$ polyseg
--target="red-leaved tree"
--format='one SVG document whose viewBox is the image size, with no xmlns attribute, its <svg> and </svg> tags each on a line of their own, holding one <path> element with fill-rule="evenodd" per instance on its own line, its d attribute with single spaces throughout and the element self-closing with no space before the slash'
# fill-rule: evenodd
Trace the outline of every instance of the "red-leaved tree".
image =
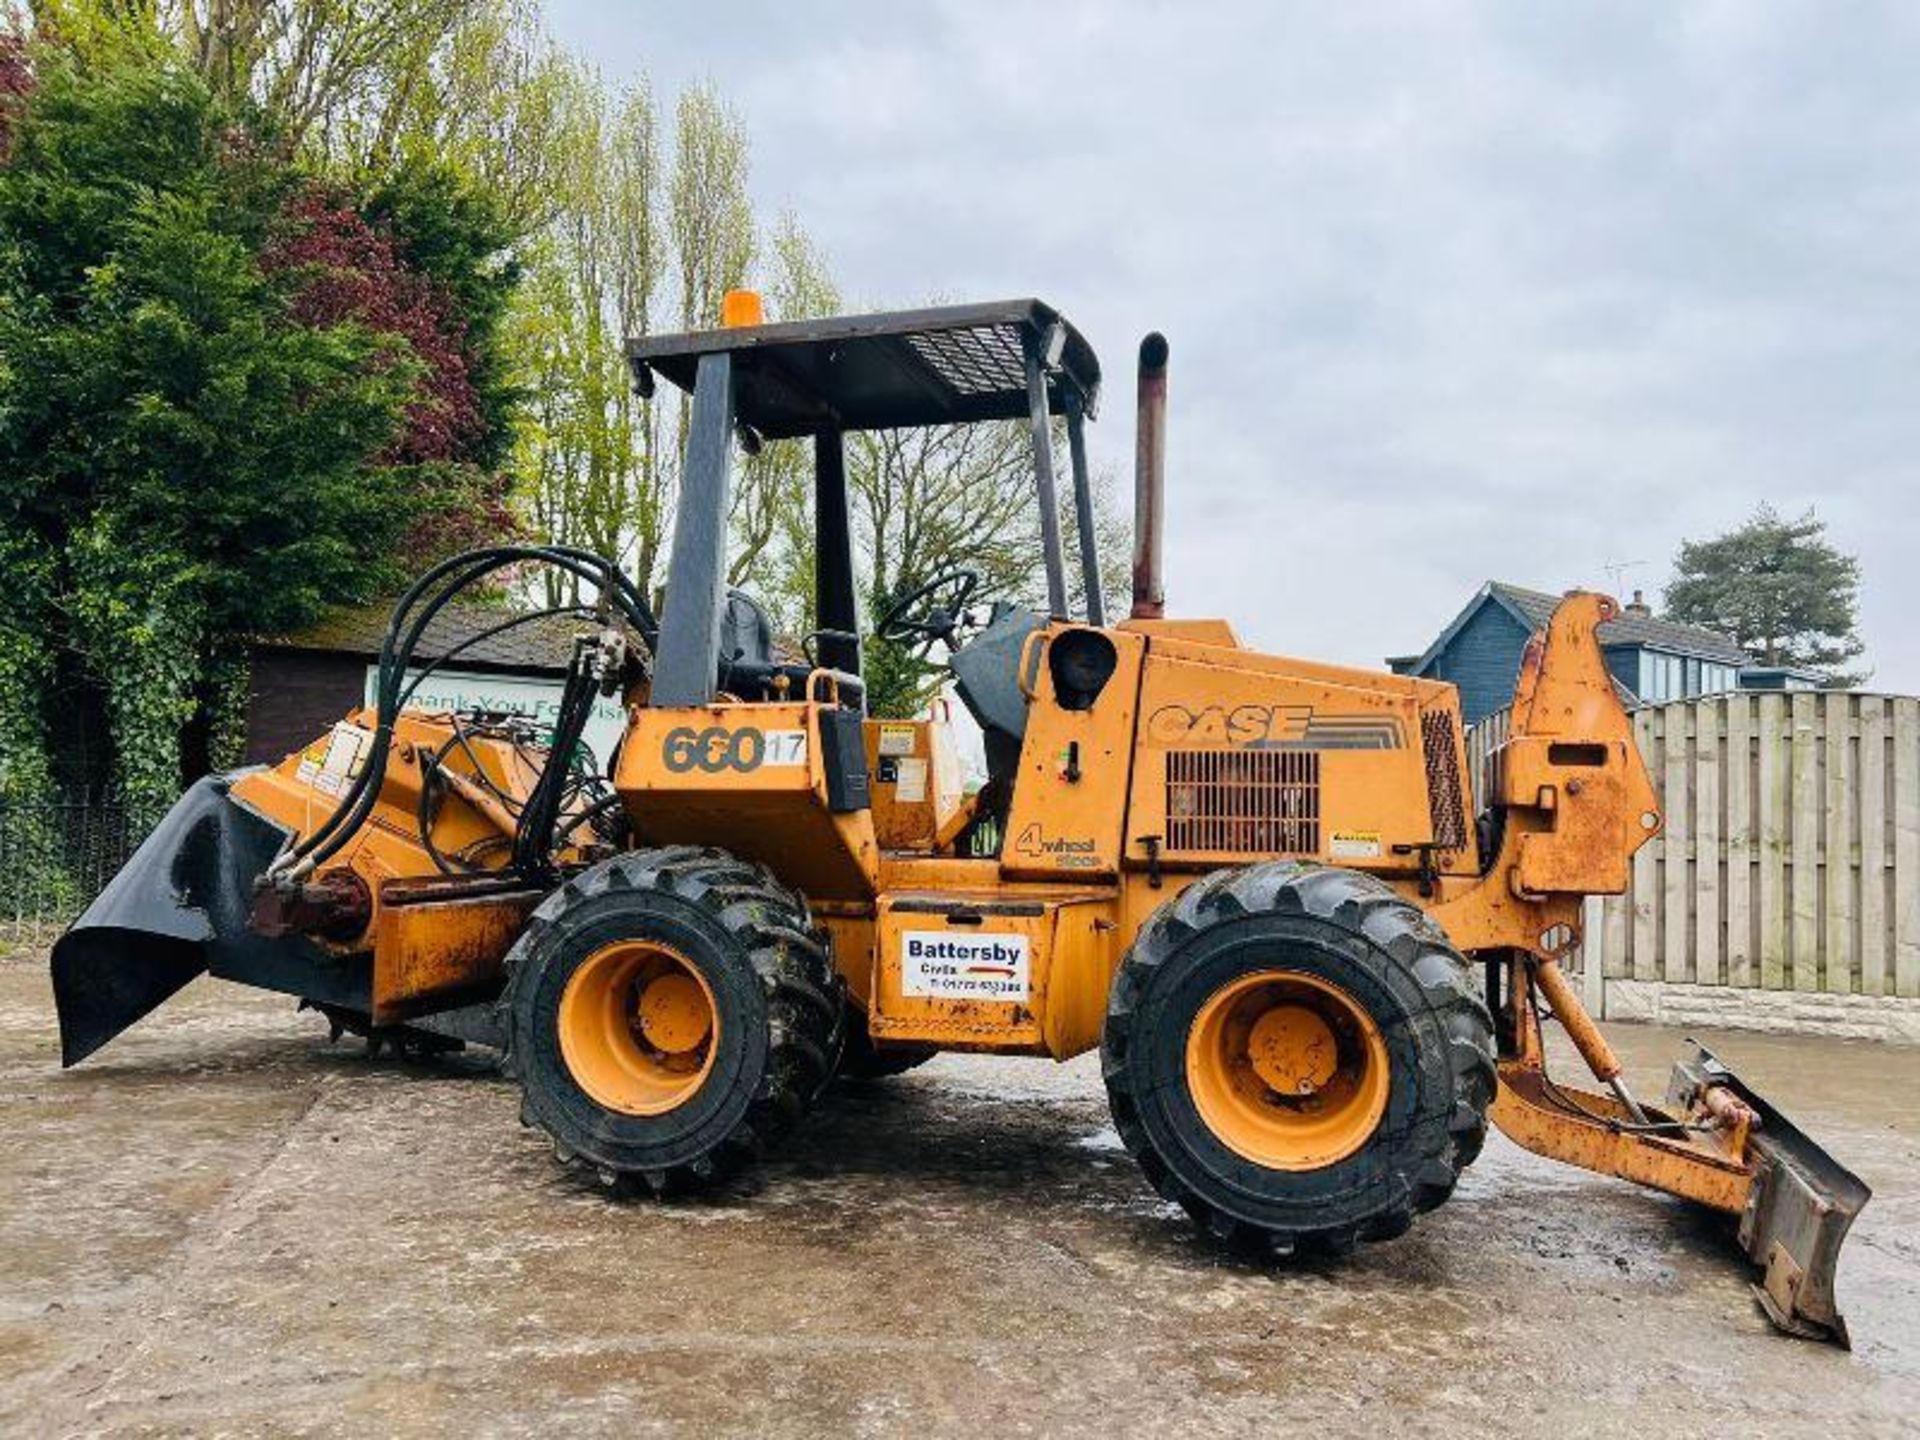
<svg viewBox="0 0 1920 1440">
<path fill-rule="evenodd" d="M 408 268 L 390 235 L 371 225 L 352 207 L 322 186 L 308 184 L 289 198 L 281 222 L 261 253 L 260 264 L 268 274 L 290 273 L 294 283 L 290 309 L 297 322 L 321 328 L 355 321 L 374 331 L 401 336 L 424 369 L 418 397 L 408 410 L 404 430 L 383 460 L 395 464 L 462 461 L 483 424 L 470 376 L 463 324 L 433 282 Z"/>
<path fill-rule="evenodd" d="M 292 194 L 259 259 L 265 273 L 287 275 L 292 282 L 291 313 L 297 322 L 322 328 L 354 321 L 374 331 L 401 336 L 425 371 L 401 433 L 378 461 L 384 464 L 415 467 L 419 517 L 408 539 L 409 552 L 425 558 L 515 537 L 522 528 L 508 501 L 509 476 L 475 463 L 486 424 L 473 378 L 466 326 L 446 291 L 408 264 L 403 249 L 384 225 L 372 224 L 338 193 L 311 182 Z"/>
<path fill-rule="evenodd" d="M 34 78 L 23 38 L 17 34 L 0 34 L 0 161 L 10 153 L 13 115 L 19 104 L 32 90 Z"/>
</svg>

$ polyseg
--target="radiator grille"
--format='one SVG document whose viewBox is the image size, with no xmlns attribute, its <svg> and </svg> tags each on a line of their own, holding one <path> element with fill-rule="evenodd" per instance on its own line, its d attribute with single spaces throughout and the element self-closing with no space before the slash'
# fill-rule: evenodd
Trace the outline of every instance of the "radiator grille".
<svg viewBox="0 0 1920 1440">
<path fill-rule="evenodd" d="M 1459 765 L 1455 722 L 1451 711 L 1435 710 L 1422 713 L 1421 721 L 1432 830 L 1435 846 L 1445 850 L 1462 850 L 1467 844 L 1465 805 Z"/>
<path fill-rule="evenodd" d="M 1177 751 L 1168 753 L 1166 777 L 1167 850 L 1255 854 L 1314 854 L 1320 850 L 1320 756 L 1307 751 Z"/>
</svg>

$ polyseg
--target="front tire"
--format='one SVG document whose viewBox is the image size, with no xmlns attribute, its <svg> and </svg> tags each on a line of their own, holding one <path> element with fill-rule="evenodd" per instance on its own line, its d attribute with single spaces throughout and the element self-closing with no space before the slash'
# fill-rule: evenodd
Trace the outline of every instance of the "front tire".
<svg viewBox="0 0 1920 1440">
<path fill-rule="evenodd" d="M 522 1121 L 548 1133 L 560 1162 L 596 1175 L 609 1186 L 679 1192 L 709 1186 L 735 1172 L 792 1129 L 833 1072 L 844 1035 L 842 986 L 801 900 L 761 869 L 716 850 L 671 848 L 623 853 L 579 874 L 540 904 L 508 957 L 503 1007 L 508 1037 L 508 1069 L 522 1084 Z"/>
<path fill-rule="evenodd" d="M 1382 882 L 1354 871 L 1271 861 L 1209 876 L 1160 909 L 1142 929 L 1114 981 L 1102 1046 L 1104 1075 L 1117 1131 L 1161 1195 L 1182 1205 L 1205 1231 L 1226 1244 L 1285 1253 L 1302 1249 L 1335 1252 L 1404 1232 L 1416 1214 L 1441 1204 L 1480 1150 L 1496 1081 L 1490 1019 L 1461 958 L 1431 918 Z"/>
</svg>

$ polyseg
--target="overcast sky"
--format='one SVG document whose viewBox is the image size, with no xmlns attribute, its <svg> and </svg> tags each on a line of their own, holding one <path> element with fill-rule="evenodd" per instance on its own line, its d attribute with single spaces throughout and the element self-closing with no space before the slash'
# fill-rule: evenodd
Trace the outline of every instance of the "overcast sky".
<svg viewBox="0 0 1920 1440">
<path fill-rule="evenodd" d="M 790 206 L 824 246 L 848 298 L 878 304 L 1036 294 L 1063 309 L 1101 353 L 1108 383 L 1095 458 L 1131 474 L 1133 347 L 1148 328 L 1172 341 L 1168 590 L 1174 612 L 1225 615 L 1263 649 L 1366 664 L 1423 647 L 1487 578 L 1554 590 L 1591 586 L 1660 590 L 1680 540 L 1731 528 L 1765 499 L 1787 513 L 1813 507 L 1864 565 L 1863 628 L 1876 689 L 1920 690 L 1920 418 L 1913 392 L 1920 333 L 1920 5 L 1225 4 L 751 3 L 644 5 L 552 0 L 554 33 L 617 78 L 647 72 L 664 97 L 703 77 L 717 83 L 749 125 L 756 197 L 768 211 Z"/>
</svg>

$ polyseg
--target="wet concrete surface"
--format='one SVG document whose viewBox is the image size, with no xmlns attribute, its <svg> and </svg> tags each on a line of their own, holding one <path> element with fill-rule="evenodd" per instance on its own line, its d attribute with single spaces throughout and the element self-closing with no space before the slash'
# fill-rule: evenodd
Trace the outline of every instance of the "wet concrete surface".
<svg viewBox="0 0 1920 1440">
<path fill-rule="evenodd" d="M 1399 1239 L 1338 1263 L 1264 1269 L 1214 1253 L 1148 1189 L 1109 1126 L 1093 1057 L 1072 1064 L 945 1057 L 901 1080 L 836 1089 L 780 1158 L 717 1198 L 616 1204 L 559 1171 L 537 1136 L 518 1127 L 513 1090 L 475 1058 L 424 1065 L 369 1060 L 283 1000 L 204 980 L 80 1069 L 60 1073 L 44 965 L 17 957 L 0 967 L 0 1432 L 11 1434 L 591 1433 L 796 1435 L 1259 1434 L 1860 1435 L 1920 1430 L 1920 1052 L 1865 1043 L 1702 1035 L 1877 1190 L 1850 1241 L 1838 1282 L 1857 1345 L 1851 1353 L 1776 1336 L 1751 1301 L 1744 1271 L 1718 1226 L 1675 1202 L 1526 1155 L 1496 1136 L 1451 1203 Z M 1638 1083 L 1657 1093 L 1682 1036 L 1652 1028 L 1610 1027 Z"/>
</svg>

